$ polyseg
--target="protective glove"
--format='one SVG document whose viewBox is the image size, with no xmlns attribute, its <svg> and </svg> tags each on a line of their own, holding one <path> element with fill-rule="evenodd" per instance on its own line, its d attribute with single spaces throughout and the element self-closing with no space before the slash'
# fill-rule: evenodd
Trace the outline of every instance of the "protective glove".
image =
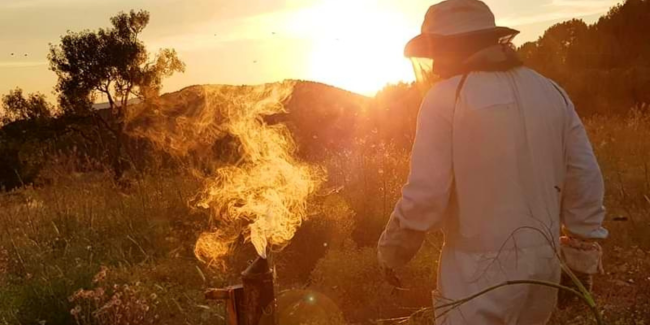
<svg viewBox="0 0 650 325">
<path fill-rule="evenodd" d="M 401 287 L 401 279 L 397 276 L 397 272 L 387 263 L 380 250 L 379 249 L 377 253 L 378 261 L 381 273 L 383 276 L 385 281 L 391 285 L 396 289 Z"/>
<path fill-rule="evenodd" d="M 397 275 L 397 274 L 394 269 L 384 266 L 381 267 L 382 273 L 386 282 L 393 286 L 397 288 L 401 288 L 402 287 L 400 278 Z"/>
<path fill-rule="evenodd" d="M 602 249 L 598 243 L 565 236 L 560 238 L 561 255 L 562 259 L 565 264 L 572 272 L 586 289 L 591 293 L 593 286 L 593 274 L 602 273 Z M 558 307 L 563 308 L 570 304 L 573 300 L 580 299 L 572 293 L 565 290 L 560 290 L 558 296 Z M 561 285 L 580 291 L 577 285 L 568 274 L 563 272 L 561 279 Z"/>
</svg>

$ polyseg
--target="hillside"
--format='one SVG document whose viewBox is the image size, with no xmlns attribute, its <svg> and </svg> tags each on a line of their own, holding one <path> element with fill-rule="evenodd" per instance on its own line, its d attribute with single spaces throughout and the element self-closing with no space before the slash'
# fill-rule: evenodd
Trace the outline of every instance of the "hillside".
<svg viewBox="0 0 650 325">
<path fill-rule="evenodd" d="M 282 100 L 285 112 L 264 117 L 268 124 L 284 123 L 290 128 L 302 155 L 306 156 L 328 149 L 339 149 L 351 145 L 355 138 L 357 132 L 367 126 L 368 109 L 372 102 L 370 98 L 321 83 L 305 81 L 286 81 L 281 83 L 275 83 L 257 86 L 199 85 L 190 86 L 175 92 L 162 95 L 156 102 L 134 107 L 128 119 L 127 132 L 136 135 L 143 135 L 155 141 L 172 141 L 176 136 L 192 134 L 197 141 L 206 141 L 201 146 L 211 146 L 214 139 L 208 134 L 221 127 L 224 110 L 230 109 L 231 100 L 250 100 L 249 106 L 255 105 L 255 99 L 246 97 L 261 87 L 268 89 L 291 87 L 291 93 Z M 179 142 L 172 145 L 185 152 L 191 148 L 178 148 L 185 145 Z M 170 144 L 158 143 L 165 146 Z"/>
<path fill-rule="evenodd" d="M 151 159 L 157 159 L 155 151 L 169 145 L 170 135 L 180 136 L 177 146 L 187 146 L 191 141 L 181 141 L 191 134 L 196 141 L 206 141 L 198 144 L 202 148 L 212 148 L 215 154 L 224 156 L 224 142 L 207 135 L 221 124 L 220 117 L 214 114 L 220 107 L 227 106 L 235 94 L 245 94 L 260 86 L 194 85 L 175 92 L 164 94 L 153 105 L 135 104 L 129 110 L 126 131 L 135 137 L 129 141 L 128 147 L 131 164 L 143 169 Z M 0 130 L 1 141 L 0 150 L 4 158 L 0 164 L 0 188 L 10 189 L 33 181 L 38 178 L 39 172 L 54 155 L 73 153 L 83 159 L 101 163 L 109 160 L 111 154 L 105 144 L 113 136 L 103 125 L 110 117 L 105 109 L 99 109 L 96 114 L 85 116 L 64 116 L 49 120 L 37 121 L 17 121 L 3 126 Z M 324 84 L 304 81 L 286 81 L 293 85 L 291 93 L 283 102 L 287 113 L 265 117 L 269 124 L 281 122 L 287 124 L 292 132 L 303 156 L 315 155 L 329 149 L 335 150 L 352 145 L 357 131 L 363 129 L 361 118 L 367 118 L 366 113 L 372 99 Z M 196 131 L 202 126 L 206 128 L 200 136 Z M 153 139 L 158 145 L 152 146 L 146 144 Z M 138 139 L 143 133 L 147 134 L 146 140 Z M 282 83 L 263 85 L 271 88 Z M 194 150 L 205 153 L 211 150 Z"/>
</svg>

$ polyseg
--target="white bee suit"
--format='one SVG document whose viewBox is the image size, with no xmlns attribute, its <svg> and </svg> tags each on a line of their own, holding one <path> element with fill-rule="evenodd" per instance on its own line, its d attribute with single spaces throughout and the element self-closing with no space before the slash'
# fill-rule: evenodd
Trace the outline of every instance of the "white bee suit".
<svg viewBox="0 0 650 325">
<path fill-rule="evenodd" d="M 558 244 L 561 230 L 583 239 L 602 239 L 608 234 L 601 226 L 605 213 L 603 206 L 603 182 L 600 170 L 584 128 L 566 94 L 551 81 L 529 69 L 521 67 L 504 72 L 474 72 L 468 75 L 460 88 L 464 76 L 458 76 L 439 82 L 429 91 L 421 107 L 412 155 L 410 176 L 379 243 L 379 261 L 392 268 L 399 268 L 408 262 L 419 249 L 427 231 L 441 229 L 445 234 L 445 242 L 439 264 L 438 287 L 434 300 L 436 306 L 466 297 L 507 280 L 539 280 L 559 282 L 560 270 L 553 246 Z M 531 285 L 518 285 L 500 288 L 465 304 L 452 311 L 438 310 L 437 324 L 520 324 L 533 325 L 546 323 L 556 304 L 556 289 Z"/>
</svg>

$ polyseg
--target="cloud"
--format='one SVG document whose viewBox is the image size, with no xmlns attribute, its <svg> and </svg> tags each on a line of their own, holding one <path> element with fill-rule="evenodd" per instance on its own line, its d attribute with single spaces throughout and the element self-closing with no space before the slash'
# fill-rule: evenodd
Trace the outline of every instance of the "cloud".
<svg viewBox="0 0 650 325">
<path fill-rule="evenodd" d="M 0 8 L 7 9 L 24 9 L 38 7 L 62 7 L 73 4 L 78 3 L 83 3 L 83 0 L 3 0 L 0 4 Z"/>
<path fill-rule="evenodd" d="M 212 26 L 208 27 L 209 24 L 206 24 L 206 28 L 196 31 L 191 30 L 153 39 L 147 42 L 148 47 L 151 51 L 155 51 L 160 48 L 164 48 L 171 47 L 180 51 L 191 51 L 218 48 L 229 42 L 250 40 L 249 41 L 264 39 L 271 35 L 270 31 L 268 36 L 262 34 L 258 31 L 253 30 L 244 27 L 238 30 L 233 26 L 240 26 L 240 24 L 235 24 L 228 26 L 227 30 Z M 218 33 L 210 32 L 205 32 L 208 31 L 218 30 Z"/>
<path fill-rule="evenodd" d="M 292 21 L 303 12 L 303 8 L 286 8 L 267 12 L 220 20 L 213 20 L 194 23 L 192 27 L 181 32 L 154 39 L 148 42 L 151 50 L 167 47 L 172 47 L 181 51 L 189 51 L 209 49 L 220 47 L 228 43 L 242 41 L 260 41 L 272 39 L 300 38 L 305 36 L 291 29 L 287 22 Z"/>
<path fill-rule="evenodd" d="M 610 0 L 554 0 L 548 5 L 553 6 L 560 7 L 583 8 L 597 8 L 601 11 L 603 8 L 607 9 L 622 1 Z"/>
<path fill-rule="evenodd" d="M 610 8 L 621 2 L 621 0 L 555 0 L 543 6 L 543 10 L 538 14 L 512 16 L 499 19 L 498 23 L 507 26 L 520 26 L 559 20 L 566 20 L 600 14 L 608 12 Z"/>
<path fill-rule="evenodd" d="M 0 61 L 0 68 L 21 68 L 34 67 L 38 67 L 48 65 L 48 61 L 8 61 Z"/>
</svg>

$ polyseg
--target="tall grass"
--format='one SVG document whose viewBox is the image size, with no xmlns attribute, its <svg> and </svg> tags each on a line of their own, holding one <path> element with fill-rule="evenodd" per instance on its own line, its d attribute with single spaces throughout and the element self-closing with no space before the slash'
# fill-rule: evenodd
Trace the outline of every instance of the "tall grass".
<svg viewBox="0 0 650 325">
<path fill-rule="evenodd" d="M 0 324 L 106 324 L 111 323 L 152 324 L 225 324 L 222 307 L 203 300 L 203 290 L 232 283 L 253 253 L 249 248 L 238 249 L 227 271 L 211 269 L 198 262 L 193 255 L 193 246 L 199 233 L 206 227 L 207 216 L 188 207 L 188 203 L 200 186 L 194 179 L 166 171 L 132 176 L 129 188 L 115 185 L 108 173 L 75 173 L 74 163 L 61 159 L 53 162 L 41 176 L 47 182 L 0 195 Z M 402 274 L 405 290 L 396 290 L 385 283 L 379 274 L 374 246 L 396 200 L 408 172 L 408 152 L 387 145 L 331 154 L 323 164 L 328 169 L 331 194 L 313 201 L 310 220 L 305 223 L 287 249 L 278 255 L 278 275 L 283 291 L 293 289 L 319 293 L 337 307 L 349 323 L 366 323 L 371 319 L 399 319 L 431 304 L 430 291 L 435 287 L 437 259 L 443 239 L 439 233 L 430 234 L 421 252 Z M 606 179 L 608 216 L 606 223 L 612 237 L 604 243 L 606 275 L 596 278 L 595 292 L 599 305 L 605 309 L 605 318 L 612 324 L 644 324 L 650 320 L 650 236 L 650 118 L 636 113 L 626 118 L 595 117 L 585 122 Z M 556 313 L 552 324 L 588 324 L 590 318 L 586 308 L 576 305 Z M 115 306 L 116 299 L 125 304 L 124 308 Z"/>
<path fill-rule="evenodd" d="M 138 284 L 138 291 L 147 291 L 160 297 L 158 315 L 190 320 L 197 324 L 210 322 L 210 317 L 204 316 L 218 313 L 212 308 L 205 309 L 202 294 L 204 287 L 221 284 L 222 276 L 206 269 L 193 258 L 193 244 L 200 229 L 203 218 L 188 209 L 186 202 L 197 184 L 173 175 L 144 179 L 135 183 L 127 191 L 115 186 L 108 174 L 72 174 L 65 177 L 57 177 L 53 184 L 40 188 L 28 187 L 0 196 L 0 228 L 2 232 L 1 246 L 8 260 L 2 270 L 0 289 L 0 323 L 15 324 L 31 324 L 44 321 L 48 324 L 75 324 L 71 311 L 77 306 L 77 299 L 67 299 L 80 289 L 92 289 L 97 286 L 91 282 L 102 266 L 106 266 L 112 283 L 106 283 L 109 287 Z"/>
</svg>

